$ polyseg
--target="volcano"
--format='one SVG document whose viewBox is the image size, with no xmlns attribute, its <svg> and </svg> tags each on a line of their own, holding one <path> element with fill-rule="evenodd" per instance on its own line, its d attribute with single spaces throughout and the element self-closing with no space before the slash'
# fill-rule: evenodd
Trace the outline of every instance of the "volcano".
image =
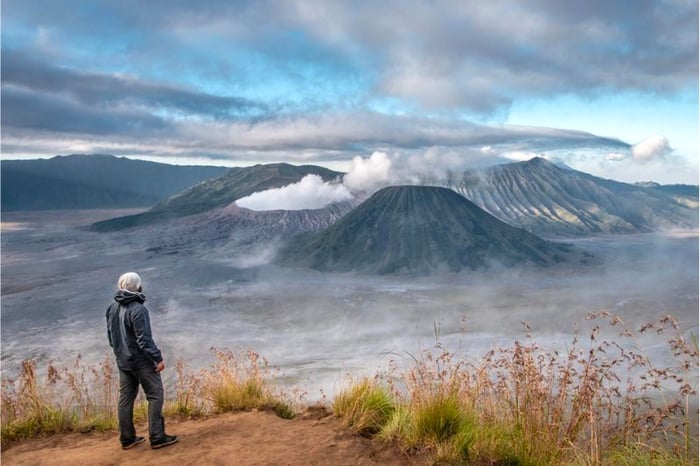
<svg viewBox="0 0 700 466">
<path fill-rule="evenodd" d="M 688 187 L 683 193 L 695 194 L 694 198 L 682 195 L 673 191 L 665 192 L 661 189 L 654 189 L 600 178 L 552 163 L 542 158 L 537 157 L 528 161 L 495 166 L 484 170 L 468 170 L 456 179 L 450 180 L 447 185 L 496 217 L 510 224 L 546 237 L 626 233 L 639 233 L 690 228 L 697 228 L 698 219 L 697 198 L 697 187 Z"/>
<path fill-rule="evenodd" d="M 324 181 L 332 181 L 343 174 L 325 168 L 311 165 L 296 166 L 284 163 L 257 165 L 250 167 L 233 167 L 225 175 L 196 184 L 188 189 L 157 204 L 149 210 L 138 214 L 101 221 L 92 225 L 92 229 L 99 231 L 110 231 L 165 222 L 170 220 L 223 208 L 236 200 L 260 191 L 286 186 L 299 181 L 306 175 L 313 174 L 321 176 Z"/>
<path fill-rule="evenodd" d="M 568 261 L 578 254 L 569 246 L 546 241 L 533 234 L 502 222 L 456 192 L 448 188 L 421 186 L 393 186 L 378 191 L 332 226 L 320 232 L 305 234 L 288 243 L 279 253 L 278 260 L 284 265 L 308 267 L 322 271 L 346 272 L 350 271 L 375 274 L 409 273 L 424 274 L 442 271 L 479 270 L 499 266 L 531 265 L 542 267 Z"/>
</svg>

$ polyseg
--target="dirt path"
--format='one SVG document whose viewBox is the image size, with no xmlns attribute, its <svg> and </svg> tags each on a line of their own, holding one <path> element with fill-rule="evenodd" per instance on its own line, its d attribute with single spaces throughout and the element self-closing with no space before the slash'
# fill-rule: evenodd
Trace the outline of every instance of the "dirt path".
<svg viewBox="0 0 700 466">
<path fill-rule="evenodd" d="M 67 434 L 20 442 L 9 446 L 1 455 L 3 465 L 177 465 L 338 465 L 428 465 L 426 458 L 407 456 L 397 447 L 346 433 L 338 419 L 318 411 L 310 411 L 292 420 L 285 420 L 266 412 L 229 413 L 208 418 L 168 423 L 168 432 L 182 437 L 179 444 L 153 451 L 146 442 L 128 451 L 121 450 L 116 433 Z M 144 435 L 145 425 L 138 428 L 139 435 Z"/>
</svg>

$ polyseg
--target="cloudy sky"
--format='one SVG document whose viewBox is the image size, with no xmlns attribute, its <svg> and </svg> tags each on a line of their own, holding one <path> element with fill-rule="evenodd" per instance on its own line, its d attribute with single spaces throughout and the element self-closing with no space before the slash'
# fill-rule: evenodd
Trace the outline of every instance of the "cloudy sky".
<svg viewBox="0 0 700 466">
<path fill-rule="evenodd" d="M 279 161 L 315 163 L 346 170 L 355 156 L 367 157 L 379 150 L 398 164 L 416 157 L 466 166 L 543 156 L 595 174 L 620 180 L 698 183 L 698 4 L 696 0 L 626 0 L 350 1 L 308 0 L 265 1 L 89 0 L 2 0 L 2 158 L 7 159 L 97 152 L 176 163 L 210 163 L 232 165 Z"/>
</svg>

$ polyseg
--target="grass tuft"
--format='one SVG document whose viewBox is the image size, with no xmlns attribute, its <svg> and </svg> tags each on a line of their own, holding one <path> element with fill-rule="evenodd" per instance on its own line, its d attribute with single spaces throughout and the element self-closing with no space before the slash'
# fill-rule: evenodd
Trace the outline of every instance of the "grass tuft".
<svg viewBox="0 0 700 466">
<path fill-rule="evenodd" d="M 439 396 L 435 398 L 420 402 L 413 410 L 414 414 L 415 434 L 419 439 L 429 442 L 440 443 L 453 437 L 461 430 L 464 417 L 463 411 L 456 396 Z"/>
<path fill-rule="evenodd" d="M 236 354 L 230 350 L 221 350 L 212 348 L 217 360 L 211 367 L 202 373 L 202 385 L 205 398 L 211 403 L 215 412 L 219 412 L 259 409 L 268 409 L 285 418 L 292 418 L 295 414 L 293 407 L 282 394 L 276 392 L 269 383 L 270 373 L 268 362 L 257 353 L 251 350 L 244 352 L 240 348 Z"/>
<path fill-rule="evenodd" d="M 337 396 L 333 403 L 332 410 L 335 415 L 343 418 L 346 426 L 363 436 L 369 436 L 379 433 L 391 418 L 395 408 L 389 393 L 375 382 L 369 379 L 362 379 Z"/>
</svg>

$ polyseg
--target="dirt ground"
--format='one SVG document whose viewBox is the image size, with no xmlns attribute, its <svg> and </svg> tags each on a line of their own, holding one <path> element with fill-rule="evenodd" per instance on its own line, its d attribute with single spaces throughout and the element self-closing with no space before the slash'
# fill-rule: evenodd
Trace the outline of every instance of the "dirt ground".
<svg viewBox="0 0 700 466">
<path fill-rule="evenodd" d="M 0 455 L 3 465 L 164 465 L 335 465 L 422 465 L 429 464 L 425 456 L 409 456 L 396 446 L 350 434 L 344 430 L 339 420 L 320 409 L 311 409 L 293 420 L 284 420 L 269 412 L 228 413 L 201 419 L 168 422 L 167 431 L 180 437 L 180 443 L 153 451 L 147 441 L 129 450 L 121 450 L 116 432 L 79 434 L 65 434 L 19 442 L 8 446 Z M 138 434 L 147 437 L 146 426 L 138 426 Z"/>
</svg>

